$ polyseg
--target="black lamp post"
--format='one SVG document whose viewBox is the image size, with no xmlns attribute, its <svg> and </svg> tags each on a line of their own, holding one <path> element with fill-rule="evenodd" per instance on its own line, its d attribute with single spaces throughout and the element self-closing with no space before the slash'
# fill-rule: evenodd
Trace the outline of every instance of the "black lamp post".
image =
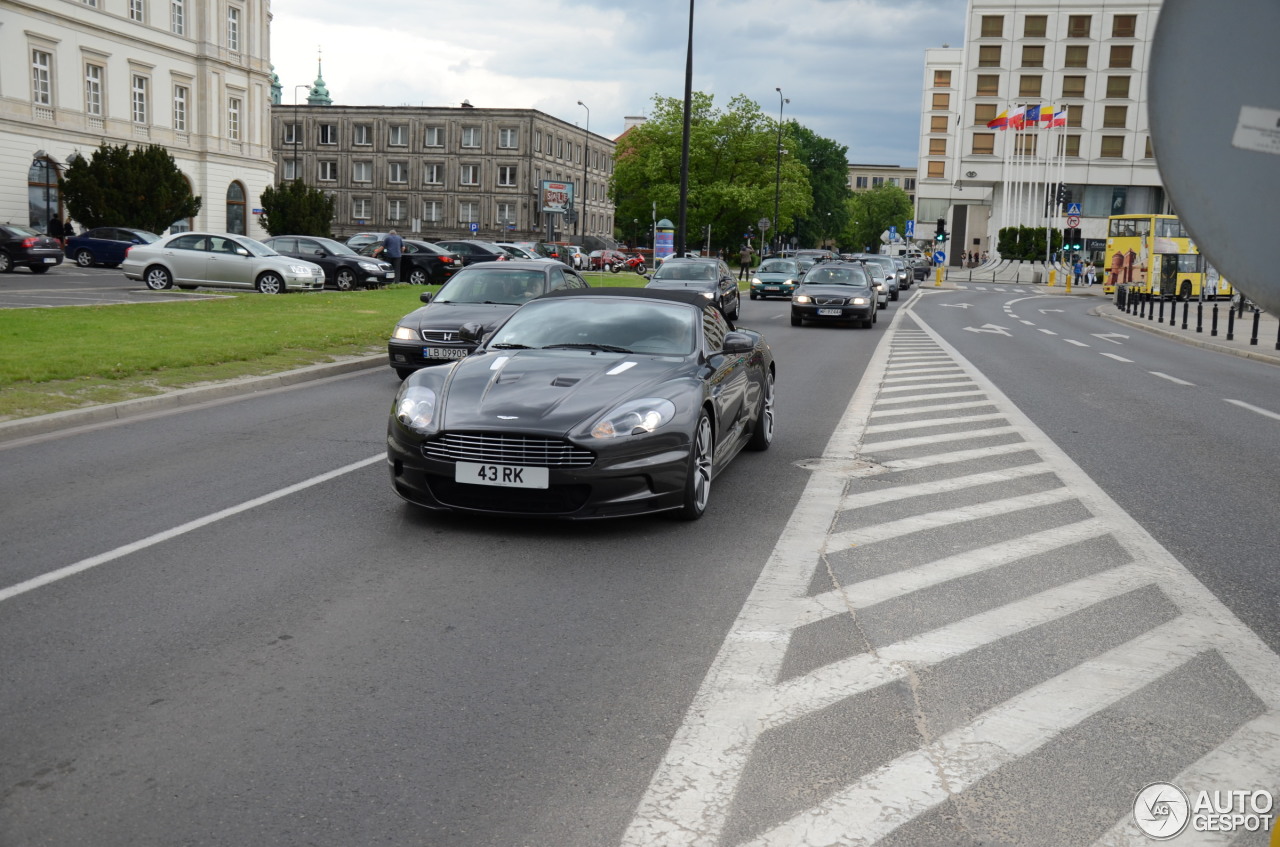
<svg viewBox="0 0 1280 847">
<path fill-rule="evenodd" d="M 578 208 L 576 231 L 577 235 L 581 236 L 585 229 L 584 220 L 586 211 L 589 132 L 590 108 L 580 100 L 576 103 L 586 109 L 587 115 L 584 131 L 582 196 L 577 204 Z"/>
<path fill-rule="evenodd" d="M 689 23 L 684 96 L 681 171 L 679 194 L 679 205 L 678 224 L 675 235 L 675 256 L 683 256 L 686 251 L 686 237 L 688 194 L 690 133 L 691 123 L 691 98 L 693 55 L 694 0 L 689 1 Z"/>
<path fill-rule="evenodd" d="M 785 104 L 789 103 L 789 99 L 783 97 L 780 86 L 775 89 L 779 94 L 780 103 L 777 139 L 776 166 L 775 199 L 774 217 L 772 221 L 775 245 L 780 244 L 780 233 L 778 229 L 778 225 L 780 198 L 780 173 L 781 151 L 781 140 L 783 121 L 783 109 Z"/>
</svg>

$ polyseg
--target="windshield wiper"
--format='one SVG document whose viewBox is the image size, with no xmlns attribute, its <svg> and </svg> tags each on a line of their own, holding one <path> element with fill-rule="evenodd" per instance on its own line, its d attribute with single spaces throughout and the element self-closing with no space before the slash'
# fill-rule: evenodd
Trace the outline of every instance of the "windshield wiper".
<svg viewBox="0 0 1280 847">
<path fill-rule="evenodd" d="M 622 353 L 629 353 L 634 352 L 627 348 L 618 346 L 592 343 L 559 343 L 561 344 L 546 345 L 540 349 L 583 349 Z"/>
<path fill-rule="evenodd" d="M 527 345 L 515 343 L 499 343 L 490 345 L 490 349 L 534 349 Z"/>
</svg>

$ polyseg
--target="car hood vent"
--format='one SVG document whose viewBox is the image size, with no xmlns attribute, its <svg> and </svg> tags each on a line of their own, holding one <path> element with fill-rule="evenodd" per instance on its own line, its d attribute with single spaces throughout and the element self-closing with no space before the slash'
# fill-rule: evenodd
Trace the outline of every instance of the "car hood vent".
<svg viewBox="0 0 1280 847">
<path fill-rule="evenodd" d="M 563 376 L 559 376 L 552 380 L 551 385 L 555 387 L 570 387 L 577 384 L 581 379 L 577 377 Z"/>
</svg>

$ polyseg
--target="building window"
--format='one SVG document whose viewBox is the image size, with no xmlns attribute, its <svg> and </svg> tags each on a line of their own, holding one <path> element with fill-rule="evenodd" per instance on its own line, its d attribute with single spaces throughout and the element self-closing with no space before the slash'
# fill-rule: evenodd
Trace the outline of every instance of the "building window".
<svg viewBox="0 0 1280 847">
<path fill-rule="evenodd" d="M 181 35 L 185 35 L 185 0 L 170 0 L 170 22 L 171 30 L 174 34 Z"/>
<path fill-rule="evenodd" d="M 1123 158 L 1124 152 L 1124 136 L 1102 136 L 1100 155 L 1103 158 Z"/>
<path fill-rule="evenodd" d="M 1047 34 L 1047 15 L 1027 15 L 1024 20 L 1024 38 L 1045 38 Z"/>
<path fill-rule="evenodd" d="M 28 225 L 39 232 L 47 232 L 47 228 L 53 217 L 60 214 L 61 201 L 59 191 L 57 166 L 47 157 L 33 159 L 28 170 Z"/>
<path fill-rule="evenodd" d="M 945 116 L 932 116 L 930 119 L 930 133 L 944 133 L 948 131 L 948 118 Z"/>
<path fill-rule="evenodd" d="M 1112 37 L 1119 38 L 1132 38 L 1136 36 L 1137 15 L 1131 14 L 1118 14 L 1113 17 L 1113 26 Z"/>
<path fill-rule="evenodd" d="M 103 69 L 100 65 L 86 64 L 85 69 L 85 110 L 87 114 L 95 116 L 102 116 L 103 112 L 102 95 L 102 85 Z"/>
<path fill-rule="evenodd" d="M 1090 37 L 1091 31 L 1091 15 L 1070 15 L 1068 19 L 1068 27 L 1067 36 L 1071 38 L 1086 38 Z"/>
<path fill-rule="evenodd" d="M 928 155 L 937 156 L 946 155 L 947 141 L 945 138 L 931 138 L 929 141 L 929 150 Z M 874 186 L 880 184 L 873 181 Z M 879 180 L 878 176 L 876 179 Z"/>
<path fill-rule="evenodd" d="M 995 133 L 974 133 L 971 152 L 975 155 L 990 155 L 994 154 Z"/>
<path fill-rule="evenodd" d="M 514 228 L 515 224 L 517 223 L 515 215 L 515 204 L 505 202 L 497 204 L 497 217 L 495 222 L 501 226 Z"/>
<path fill-rule="evenodd" d="M 388 182 L 398 184 L 407 183 L 407 164 L 398 162 L 393 162 L 388 164 Z"/>
<path fill-rule="evenodd" d="M 423 183 L 435 185 L 443 184 L 443 164 L 433 163 L 431 164 L 425 164 L 423 168 Z"/>
<path fill-rule="evenodd" d="M 1077 135 L 1068 135 L 1059 137 L 1058 146 L 1058 154 L 1070 157 L 1079 157 L 1080 153 L 1080 142 L 1081 136 Z"/>
<path fill-rule="evenodd" d="M 1062 97 L 1085 97 L 1086 76 L 1064 76 L 1062 86 Z"/>
<path fill-rule="evenodd" d="M 940 179 L 945 178 L 945 163 L 940 161 L 930 161 L 927 166 L 927 178 Z"/>
<path fill-rule="evenodd" d="M 1130 83 L 1130 77 L 1126 76 L 1107 76 L 1106 97 L 1112 99 L 1125 99 L 1129 97 Z"/>
<path fill-rule="evenodd" d="M 542 134 L 540 130 L 534 132 L 534 140 L 533 142 L 534 152 L 542 152 Z"/>
<path fill-rule="evenodd" d="M 498 130 L 498 147 L 501 149 L 518 149 L 518 130 L 514 128 L 504 128 Z"/>
<path fill-rule="evenodd" d="M 949 107 L 949 95 L 944 93 L 935 93 L 932 97 L 932 108 L 935 110 L 947 110 Z"/>
<path fill-rule="evenodd" d="M 132 110 L 132 121 L 136 124 L 146 124 L 148 120 L 148 81 L 147 77 L 135 74 L 132 78 L 131 94 Z"/>
<path fill-rule="evenodd" d="M 1001 67 L 1002 57 L 1002 47 L 999 45 L 985 45 L 979 47 L 978 56 L 978 67 Z"/>
<path fill-rule="evenodd" d="M 981 37 L 991 37 L 998 38 L 1003 36 L 1003 21 L 1004 19 L 1002 15 L 983 15 L 981 18 Z"/>
<path fill-rule="evenodd" d="M 460 166 L 460 173 L 459 184 L 465 186 L 479 186 L 479 166 L 474 164 L 465 164 Z"/>
<path fill-rule="evenodd" d="M 298 178 L 298 164 L 296 159 L 287 159 L 282 161 L 282 180 L 294 180 Z"/>
<path fill-rule="evenodd" d="M 1110 48 L 1109 68 L 1131 68 L 1133 56 L 1133 45 L 1115 45 Z"/>
<path fill-rule="evenodd" d="M 1104 106 L 1103 128 L 1126 128 L 1127 124 L 1127 106 Z"/>
<path fill-rule="evenodd" d="M 459 203 L 459 222 L 465 224 L 479 221 L 478 212 L 478 203 L 473 201 L 465 201 Z"/>
<path fill-rule="evenodd" d="M 1029 133 L 1016 133 L 1014 149 L 1016 155 L 1029 156 L 1034 156 L 1037 151 L 1037 143 L 1038 135 Z"/>
<path fill-rule="evenodd" d="M 321 181 L 337 181 L 337 171 L 338 163 L 335 161 L 320 161 L 318 164 L 318 179 Z"/>
<path fill-rule="evenodd" d="M 429 200 L 423 202 L 423 213 L 422 217 L 424 221 L 432 223 L 438 223 L 442 221 L 443 217 L 443 205 L 441 201 L 437 200 Z"/>
<path fill-rule="evenodd" d="M 938 88 L 950 88 L 951 84 L 951 70 L 935 70 L 934 74 L 933 87 Z"/>
<path fill-rule="evenodd" d="M 52 105 L 51 94 L 51 75 L 52 57 L 50 53 L 38 50 L 32 50 L 32 100 L 34 104 L 47 106 Z"/>
<path fill-rule="evenodd" d="M 441 127 L 427 127 L 424 131 L 424 146 L 429 147 L 443 147 L 443 133 Z"/>
<path fill-rule="evenodd" d="M 1067 127 L 1083 128 L 1083 117 L 1084 107 L 1080 105 L 1067 106 Z"/>
<path fill-rule="evenodd" d="M 246 207 L 244 186 L 239 181 L 233 181 L 228 188 L 226 196 L 226 232 L 233 234 L 246 235 Z"/>
<path fill-rule="evenodd" d="M 371 125 L 365 124 L 357 124 L 353 126 L 353 145 L 370 146 L 372 143 L 372 129 Z"/>
<path fill-rule="evenodd" d="M 352 216 L 354 220 L 362 221 L 370 219 L 371 205 L 371 200 L 366 198 L 352 199 Z"/>
<path fill-rule="evenodd" d="M 294 123 L 283 124 L 283 136 L 282 143 L 287 144 L 296 145 L 299 141 L 300 132 L 299 125 Z"/>
<path fill-rule="evenodd" d="M 372 162 L 353 162 L 352 178 L 353 182 L 362 183 L 372 182 Z"/>
<path fill-rule="evenodd" d="M 388 146 L 407 146 L 408 142 L 408 128 L 404 125 L 396 125 L 388 128 Z"/>
<path fill-rule="evenodd" d="M 498 186 L 513 187 L 517 184 L 517 166 L 500 166 L 498 169 Z"/>
<path fill-rule="evenodd" d="M 129 15 L 130 19 L 136 22 L 145 22 L 145 17 L 144 0 L 129 0 Z"/>
<path fill-rule="evenodd" d="M 239 141 L 241 136 L 241 118 L 242 100 L 237 97 L 233 97 L 228 100 L 227 129 L 229 139 L 233 141 Z"/>
<path fill-rule="evenodd" d="M 395 222 L 400 222 L 405 220 L 406 206 L 406 201 L 402 199 L 392 199 L 388 201 L 388 220 Z"/>
<path fill-rule="evenodd" d="M 186 86 L 175 85 L 173 91 L 173 129 L 177 132 L 188 132 L 188 108 L 189 90 Z"/>
<path fill-rule="evenodd" d="M 974 126 L 985 126 L 997 117 L 997 107 L 993 104 L 975 104 L 974 111 Z"/>
<path fill-rule="evenodd" d="M 869 188 L 869 177 L 865 176 L 856 176 L 856 187 L 859 189 L 865 189 Z"/>
<path fill-rule="evenodd" d="M 975 92 L 976 96 L 998 96 L 999 86 L 999 76 L 992 74 L 979 74 L 976 79 L 976 87 Z"/>
<path fill-rule="evenodd" d="M 1151 137 L 1147 136 L 1145 140 L 1144 157 L 1146 159 L 1150 159 L 1154 157 Z"/>
<path fill-rule="evenodd" d="M 337 143 L 337 127 L 333 124 L 322 124 L 318 126 L 318 143 L 325 145 L 333 145 Z"/>
<path fill-rule="evenodd" d="M 904 178 L 904 190 L 909 191 L 914 191 L 916 187 L 916 178 Z"/>
<path fill-rule="evenodd" d="M 1065 48 L 1064 62 L 1064 66 L 1070 68 L 1087 68 L 1089 63 L 1088 59 L 1089 55 L 1089 45 L 1070 45 Z"/>
<path fill-rule="evenodd" d="M 1019 83 L 1019 96 L 1037 98 L 1041 96 L 1042 84 L 1042 77 L 1039 75 L 1021 75 Z"/>
<path fill-rule="evenodd" d="M 883 176 L 872 176 L 872 189 L 883 187 L 885 181 Z M 945 140 L 943 143 L 945 147 Z M 932 141 L 931 144 L 932 147 Z"/>
<path fill-rule="evenodd" d="M 466 148 L 480 148 L 480 129 L 477 127 L 466 127 L 462 129 L 461 140 L 461 147 Z"/>
<path fill-rule="evenodd" d="M 1022 67 L 1044 67 L 1044 60 L 1045 50 L 1044 46 L 1024 46 L 1022 52 Z"/>
<path fill-rule="evenodd" d="M 235 52 L 239 52 L 241 48 L 240 33 L 240 9 L 231 5 L 227 11 L 227 46 L 230 51 Z"/>
</svg>

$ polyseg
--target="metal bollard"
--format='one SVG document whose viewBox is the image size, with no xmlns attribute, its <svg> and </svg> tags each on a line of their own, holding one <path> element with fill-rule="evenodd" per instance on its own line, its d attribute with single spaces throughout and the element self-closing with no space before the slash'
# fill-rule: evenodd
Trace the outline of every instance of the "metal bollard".
<svg viewBox="0 0 1280 847">
<path fill-rule="evenodd" d="M 1277 335 L 1277 339 L 1275 347 L 1278 350 L 1280 350 L 1280 329 L 1278 329 Z"/>
<path fill-rule="evenodd" d="M 1234 340 L 1234 326 L 1235 312 L 1234 307 L 1228 310 L 1227 317 L 1228 317 L 1227 332 L 1225 340 L 1230 341 Z"/>
<path fill-rule="evenodd" d="M 1145 317 L 1146 298 L 1140 293 L 1136 296 L 1138 301 L 1137 306 L 1136 313 L 1139 318 Z"/>
<path fill-rule="evenodd" d="M 1181 329 L 1184 330 L 1188 329 L 1188 323 L 1189 301 L 1183 301 L 1183 307 Z"/>
<path fill-rule="evenodd" d="M 1158 323 L 1163 324 L 1164 318 L 1164 305 L 1165 303 L 1163 295 L 1159 299 L 1159 318 Z"/>
<path fill-rule="evenodd" d="M 1169 302 L 1170 308 L 1170 320 L 1169 325 L 1172 327 L 1176 326 L 1177 320 L 1177 303 L 1176 299 L 1171 298 Z"/>
<path fill-rule="evenodd" d="M 1219 309 L 1216 300 L 1213 305 L 1211 316 L 1211 337 L 1216 337 L 1218 334 L 1218 327 Z"/>
<path fill-rule="evenodd" d="M 1203 301 L 1197 303 L 1197 319 L 1195 332 L 1202 333 L 1203 329 Z"/>
<path fill-rule="evenodd" d="M 1256 306 L 1253 311 L 1253 317 L 1252 334 L 1249 344 L 1255 346 L 1258 344 L 1258 336 L 1259 332 L 1261 311 Z"/>
</svg>

